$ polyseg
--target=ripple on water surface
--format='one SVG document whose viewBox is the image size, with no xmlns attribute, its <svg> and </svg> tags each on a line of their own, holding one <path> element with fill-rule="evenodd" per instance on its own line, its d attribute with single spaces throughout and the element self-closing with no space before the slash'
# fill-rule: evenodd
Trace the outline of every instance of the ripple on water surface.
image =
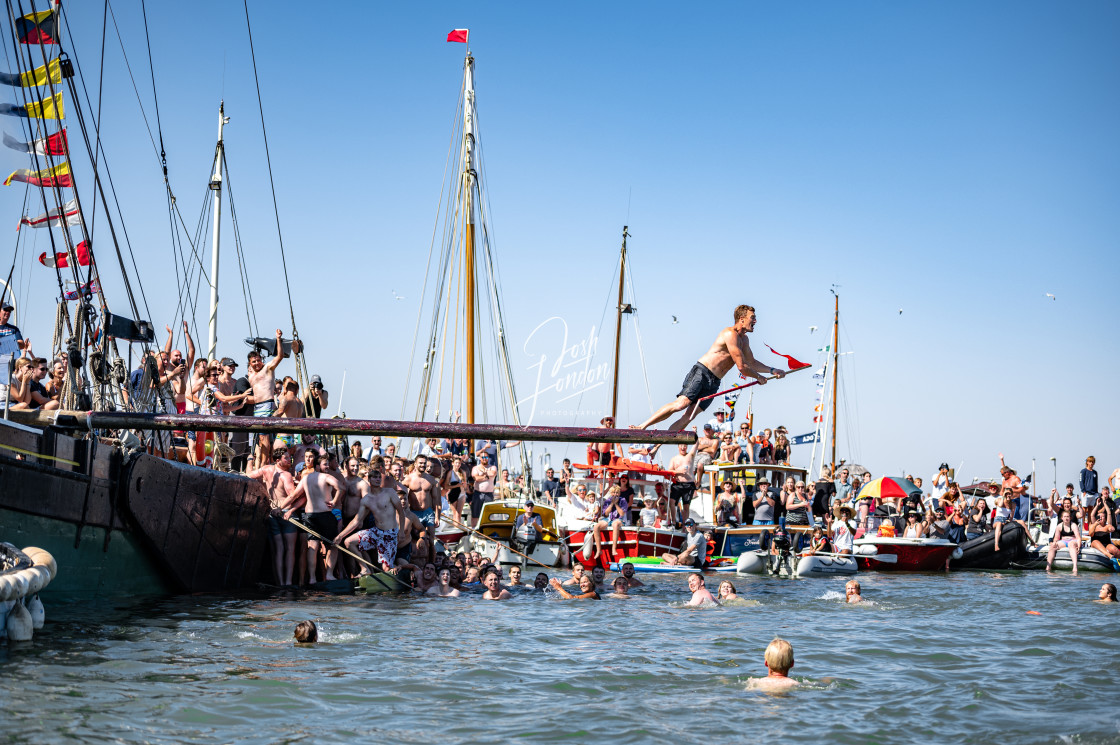
<svg viewBox="0 0 1120 745">
<path fill-rule="evenodd" d="M 1120 717 L 1113 713 L 1120 609 L 1091 602 L 1103 578 L 1013 572 L 859 576 L 870 606 L 845 605 L 842 580 L 782 580 L 734 577 L 744 603 L 705 609 L 684 607 L 686 578 L 654 576 L 628 601 L 566 603 L 522 591 L 509 603 L 482 602 L 476 595 L 455 599 L 325 596 L 258 600 L 189 597 L 122 608 L 48 607 L 48 625 L 31 644 L 0 644 L 0 663 L 8 680 L 5 733 L 12 742 L 73 740 L 136 743 L 263 743 L 363 739 L 404 743 L 555 742 L 722 742 L 775 739 L 785 742 L 1120 742 Z M 747 688 L 749 678 L 764 674 L 762 650 L 777 635 L 795 646 L 798 689 L 777 695 Z M 318 621 L 322 643 L 296 647 L 290 642 L 294 623 L 307 618 Z"/>
</svg>

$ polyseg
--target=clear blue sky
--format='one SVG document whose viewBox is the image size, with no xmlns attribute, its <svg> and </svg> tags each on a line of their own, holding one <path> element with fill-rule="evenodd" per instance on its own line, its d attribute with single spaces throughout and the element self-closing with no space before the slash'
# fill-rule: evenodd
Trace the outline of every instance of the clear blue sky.
<svg viewBox="0 0 1120 745">
<path fill-rule="evenodd" d="M 600 322 L 623 223 L 627 223 L 647 371 L 655 405 L 674 396 L 685 373 L 742 301 L 760 310 L 755 340 L 815 362 L 832 318 L 831 285 L 840 287 L 846 388 L 840 450 L 877 473 L 930 475 L 946 459 L 967 479 L 994 474 L 1000 450 L 1021 473 L 1035 457 L 1047 485 L 1057 456 L 1060 481 L 1074 479 L 1085 455 L 1094 452 L 1105 475 L 1120 464 L 1112 410 L 1120 353 L 1113 342 L 1120 271 L 1120 110 L 1118 102 L 1120 7 L 1110 2 L 601 4 L 353 4 L 334 7 L 252 2 L 254 35 L 298 324 L 313 367 L 336 397 L 348 370 L 343 408 L 353 417 L 397 417 L 460 76 L 463 46 L 442 41 L 451 27 L 471 27 L 490 200 L 518 384 L 531 386 L 524 337 L 544 319 L 560 315 L 578 337 Z M 212 157 L 217 103 L 226 100 L 231 177 L 261 325 L 289 328 L 241 4 L 198 2 L 148 6 L 161 121 L 173 188 L 189 224 L 197 218 Z M 176 293 L 160 172 L 111 29 L 102 129 L 154 322 L 172 318 Z M 755 396 L 756 422 L 809 431 L 814 385 L 807 375 L 761 389 Z M 53 273 L 27 261 L 46 248 L 41 234 L 23 252 L 15 274 L 22 291 L 41 295 L 19 321 L 41 351 L 49 345 Z M 222 269 L 222 349 L 243 359 L 246 321 L 232 249 Z M 95 94 L 102 9 L 78 1 L 67 5 L 83 70 Z M 113 5 L 149 118 L 154 115 L 138 3 Z M 626 336 L 622 421 L 639 422 L 650 410 L 632 336 Z M 7 187 L 0 217 L 15 226 L 23 190 Z M 608 400 L 602 388 L 582 403 L 596 411 Z M 15 151 L 3 152 L 4 167 L 27 165 Z M 597 362 L 609 362 L 609 328 Z"/>
</svg>

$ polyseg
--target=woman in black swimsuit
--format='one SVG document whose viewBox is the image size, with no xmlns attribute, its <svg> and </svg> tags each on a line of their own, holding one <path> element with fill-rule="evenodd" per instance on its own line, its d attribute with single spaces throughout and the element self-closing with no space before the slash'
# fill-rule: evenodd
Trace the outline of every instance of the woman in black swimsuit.
<svg viewBox="0 0 1120 745">
<path fill-rule="evenodd" d="M 1115 526 L 1112 522 L 1112 512 L 1100 498 L 1094 506 L 1090 515 L 1090 523 L 1089 530 L 1091 547 L 1100 551 L 1107 556 L 1115 558 L 1120 557 L 1120 550 L 1112 542 L 1112 536 Z"/>
</svg>

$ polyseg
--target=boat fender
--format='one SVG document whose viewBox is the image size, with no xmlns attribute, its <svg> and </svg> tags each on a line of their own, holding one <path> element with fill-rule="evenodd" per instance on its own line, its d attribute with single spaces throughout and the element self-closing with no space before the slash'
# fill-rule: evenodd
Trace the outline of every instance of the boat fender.
<svg viewBox="0 0 1120 745">
<path fill-rule="evenodd" d="M 950 557 L 952 560 L 956 560 L 962 558 L 964 552 L 958 545 L 952 553 Z"/>
<path fill-rule="evenodd" d="M 756 574 L 762 572 L 764 567 L 763 560 L 754 552 L 749 551 L 741 554 L 736 563 L 736 573 L 745 574 L 751 573 Z"/>
<path fill-rule="evenodd" d="M 27 607 L 32 620 L 33 628 L 37 630 L 43 628 L 45 621 L 45 610 L 42 602 L 37 593 L 28 600 Z"/>
<path fill-rule="evenodd" d="M 15 596 L 16 583 L 14 579 L 7 575 L 0 575 L 0 602 L 7 602 Z"/>
<path fill-rule="evenodd" d="M 34 565 L 48 567 L 50 574 L 50 580 L 53 580 L 57 575 L 57 563 L 51 554 L 46 550 L 35 547 L 29 547 L 22 550 L 33 561 Z"/>
<path fill-rule="evenodd" d="M 7 575 L 13 584 L 13 589 L 9 591 L 8 599 L 16 600 L 24 597 L 27 593 L 29 583 L 28 578 L 25 574 L 24 569 Z"/>
<path fill-rule="evenodd" d="M 33 624 L 31 616 L 29 612 L 22 602 L 16 602 L 13 606 L 7 617 L 7 624 L 8 638 L 13 641 L 28 641 L 32 639 L 33 633 Z"/>
<path fill-rule="evenodd" d="M 14 601 L 6 600 L 0 600 L 0 639 L 6 638 L 7 634 L 7 616 L 11 608 L 14 604 Z"/>
<path fill-rule="evenodd" d="M 36 594 L 42 590 L 50 580 L 50 576 L 49 569 L 44 566 L 34 566 L 23 571 L 28 578 L 28 585 L 27 596 L 31 596 Z"/>
<path fill-rule="evenodd" d="M 877 547 L 873 545 L 862 545 L 855 547 L 854 553 L 862 556 L 872 556 L 877 555 L 878 551 Z"/>
</svg>

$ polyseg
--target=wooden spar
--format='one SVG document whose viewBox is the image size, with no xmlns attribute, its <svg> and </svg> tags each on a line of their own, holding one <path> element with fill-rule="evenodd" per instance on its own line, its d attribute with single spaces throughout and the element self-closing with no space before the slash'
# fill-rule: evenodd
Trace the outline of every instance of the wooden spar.
<svg viewBox="0 0 1120 745">
<path fill-rule="evenodd" d="M 464 353 L 465 393 L 465 417 L 468 424 L 475 424 L 475 345 L 476 341 L 475 316 L 475 220 L 473 200 L 474 178 L 473 147 L 475 142 L 473 108 L 474 104 L 473 73 L 473 60 L 468 51 L 465 62 L 464 83 L 463 162 L 462 167 L 463 212 L 465 220 L 463 262 L 464 303 L 465 309 L 465 348 Z"/>
<path fill-rule="evenodd" d="M 621 251 L 620 270 L 618 294 L 616 329 L 614 356 L 613 385 L 611 415 L 615 422 L 617 421 L 618 386 L 619 382 L 620 358 L 619 360 L 622 317 L 624 310 L 623 300 L 626 259 L 626 239 L 628 235 L 627 230 L 628 226 L 624 226 Z"/>
<path fill-rule="evenodd" d="M 132 412 L 82 412 L 61 410 L 44 412 L 11 411 L 13 420 L 26 424 L 83 430 L 178 430 L 185 431 L 274 433 L 430 437 L 557 442 L 618 442 L 690 445 L 696 441 L 696 434 L 690 431 L 591 428 L 433 422 L 414 422 L 383 420 L 296 418 L 176 414 L 159 414 Z"/>
</svg>

